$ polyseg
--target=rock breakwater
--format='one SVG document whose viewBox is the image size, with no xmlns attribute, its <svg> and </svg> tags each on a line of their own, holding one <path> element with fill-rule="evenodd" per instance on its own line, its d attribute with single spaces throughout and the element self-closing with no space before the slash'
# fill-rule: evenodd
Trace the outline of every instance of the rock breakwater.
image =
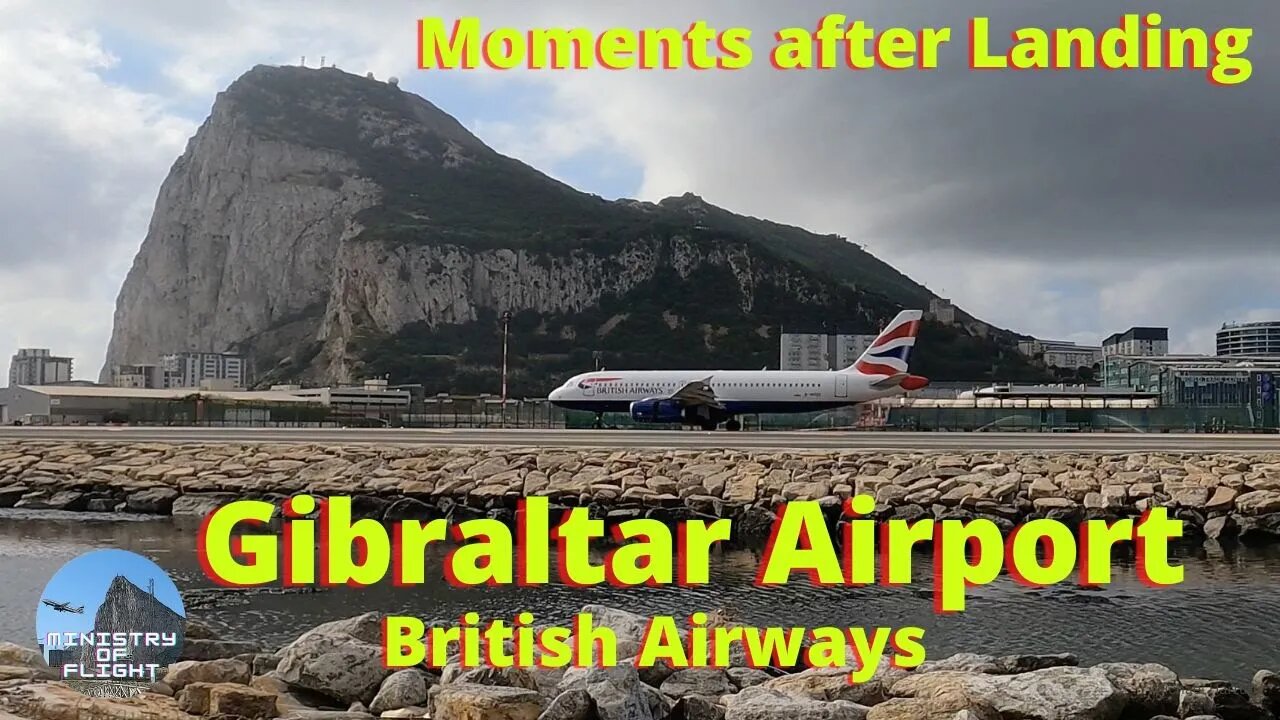
<svg viewBox="0 0 1280 720">
<path fill-rule="evenodd" d="M 739 534 L 767 534 L 776 507 L 785 501 L 816 500 L 829 507 L 834 521 L 844 499 L 859 493 L 877 498 L 876 518 L 991 519 L 1006 530 L 1025 520 L 1044 517 L 1067 522 L 1135 517 L 1159 505 L 1184 522 L 1187 535 L 1264 542 L 1280 540 L 1280 454 L 1170 453 L 1115 454 L 996 452 L 953 453 L 681 450 L 628 450 L 374 446 L 187 444 L 15 441 L 0 444 L 0 507 L 199 516 L 230 500 L 247 497 L 280 501 L 299 493 L 355 496 L 358 515 L 392 521 L 412 517 L 508 517 L 520 496 L 543 495 L 564 506 L 592 506 L 611 519 L 645 516 L 677 520 L 694 516 L 733 517 Z"/>
<path fill-rule="evenodd" d="M 225 647 L 224 656 L 180 662 L 170 667 L 163 681 L 132 699 L 84 698 L 57 681 L 36 652 L 0 642 L 0 703 L 0 712 L 34 720 L 77 720 L 90 717 L 189 718 L 196 716 L 258 720 L 365 720 L 376 717 L 446 720 L 802 720 L 1151 720 L 1173 718 L 1233 720 L 1273 720 L 1280 711 L 1280 676 L 1266 669 L 1257 672 L 1248 688 L 1221 681 L 1187 678 L 1159 664 L 1114 662 L 1085 667 L 1071 654 L 989 656 L 963 653 L 902 670 L 882 662 L 869 681 L 852 685 L 847 678 L 854 668 L 748 667 L 742 654 L 730 667 L 677 669 L 664 665 L 638 666 L 628 658 L 611 667 L 557 668 L 464 668 L 453 662 L 440 669 L 422 666 L 397 671 L 382 666 L 380 614 L 368 613 L 314 627 L 277 651 L 254 650 L 241 641 L 219 641 L 194 622 L 187 635 L 209 648 Z M 591 605 L 582 609 L 613 630 L 620 646 L 640 647 L 649 618 L 605 607 Z"/>
</svg>

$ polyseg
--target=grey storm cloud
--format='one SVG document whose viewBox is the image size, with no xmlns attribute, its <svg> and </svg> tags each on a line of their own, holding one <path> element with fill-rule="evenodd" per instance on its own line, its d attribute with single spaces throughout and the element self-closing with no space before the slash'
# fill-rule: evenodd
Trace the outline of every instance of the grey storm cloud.
<svg viewBox="0 0 1280 720">
<path fill-rule="evenodd" d="M 802 3 L 754 19 L 752 82 L 765 82 L 773 91 L 752 96 L 744 87 L 734 104 L 739 118 L 726 121 L 718 155 L 742 178 L 740 160 L 726 159 L 748 136 L 771 148 L 744 151 L 781 159 L 761 181 L 761 194 L 779 192 L 775 184 L 857 209 L 841 220 L 855 225 L 851 236 L 872 238 L 907 251 L 945 248 L 1041 259 L 1104 257 L 1158 257 L 1167 253 L 1248 253 L 1275 249 L 1280 205 L 1280 89 L 1277 85 L 1279 14 L 1268 0 L 1138 3 L 1083 1 L 1016 4 L 1007 2 L 838 4 Z M 1124 12 L 1162 12 L 1164 27 L 1251 27 L 1254 33 L 1245 54 L 1252 62 L 1252 77 L 1237 86 L 1215 86 L 1202 71 L 971 71 L 968 66 L 967 20 L 974 15 L 990 17 L 992 51 L 1008 49 L 1015 27 L 1089 27 L 1098 32 L 1118 24 Z M 939 69 L 929 71 L 776 71 L 767 66 L 772 28 L 796 25 L 812 27 L 825 12 L 840 12 L 878 27 L 952 27 L 952 41 L 942 49 Z"/>
</svg>

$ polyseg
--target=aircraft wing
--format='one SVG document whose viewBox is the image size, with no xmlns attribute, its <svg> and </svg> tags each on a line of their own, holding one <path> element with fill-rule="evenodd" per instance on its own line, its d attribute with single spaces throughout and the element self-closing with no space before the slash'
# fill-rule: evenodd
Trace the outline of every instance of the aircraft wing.
<svg viewBox="0 0 1280 720">
<path fill-rule="evenodd" d="M 700 405 L 720 409 L 724 408 L 723 404 L 719 401 L 709 384 L 711 377 L 690 382 L 669 397 L 689 405 Z"/>
</svg>

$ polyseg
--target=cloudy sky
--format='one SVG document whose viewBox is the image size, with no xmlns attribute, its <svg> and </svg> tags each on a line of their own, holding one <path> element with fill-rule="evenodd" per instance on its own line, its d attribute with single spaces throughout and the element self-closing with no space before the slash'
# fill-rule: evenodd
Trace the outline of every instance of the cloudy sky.
<svg viewBox="0 0 1280 720">
<path fill-rule="evenodd" d="M 109 335 L 115 295 L 143 237 L 159 185 L 220 90 L 254 64 L 318 64 L 321 56 L 350 72 L 400 76 L 402 86 L 432 100 L 498 149 L 591 193 L 653 200 L 690 191 L 730 210 L 848 236 L 990 323 L 1041 336 L 1091 342 L 1135 324 L 1168 325 L 1175 350 L 1212 352 L 1212 332 L 1224 321 L 1280 317 L 1280 49 L 1280 16 L 1271 0 L 1113 2 L 1108 0 L 859 2 L 589 2 L 485 3 L 483 26 L 687 27 L 693 20 L 752 29 L 753 64 L 744 71 L 674 72 L 418 71 L 417 20 L 426 15 L 452 19 L 475 11 L 475 3 L 208 0 L 200 4 L 146 0 L 0 0 L 0 355 L 33 345 L 76 357 L 78 378 L 96 377 Z M 1250 27 L 1253 76 L 1240 86 L 1214 86 L 1201 71 L 972 72 L 967 69 L 967 18 L 991 17 L 993 48 L 1004 48 L 1018 26 L 1110 28 L 1123 12 L 1162 11 L 1164 27 Z M 812 25 L 830 11 L 877 26 L 953 27 L 935 71 L 777 71 L 767 62 L 775 29 Z"/>
</svg>

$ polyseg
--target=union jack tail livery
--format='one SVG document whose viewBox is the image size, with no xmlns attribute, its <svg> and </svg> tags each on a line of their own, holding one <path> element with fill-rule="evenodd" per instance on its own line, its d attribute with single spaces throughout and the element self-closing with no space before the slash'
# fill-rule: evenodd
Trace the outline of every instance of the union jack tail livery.
<svg viewBox="0 0 1280 720">
<path fill-rule="evenodd" d="M 884 329 L 851 367 L 847 368 L 843 372 L 853 372 L 881 379 L 875 385 L 900 385 L 907 389 L 917 389 L 927 384 L 928 380 L 909 375 L 910 354 L 915 345 L 923 313 L 919 310 L 901 311 Z"/>
</svg>

